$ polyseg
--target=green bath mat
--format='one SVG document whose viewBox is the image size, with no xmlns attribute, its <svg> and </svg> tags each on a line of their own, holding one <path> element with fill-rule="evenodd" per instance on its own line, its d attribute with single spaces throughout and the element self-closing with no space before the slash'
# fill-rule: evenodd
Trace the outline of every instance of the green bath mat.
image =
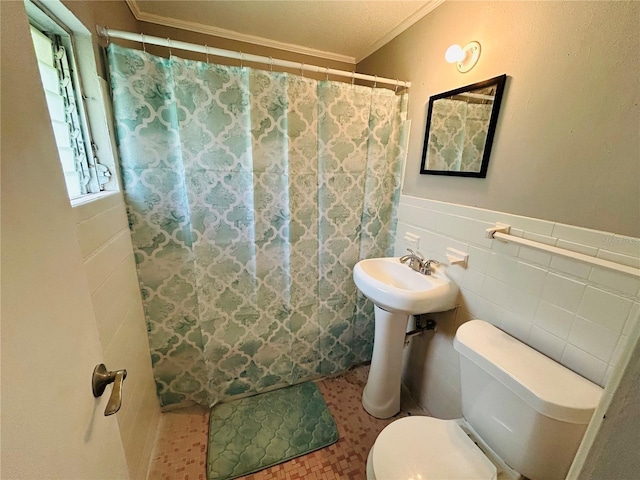
<svg viewBox="0 0 640 480">
<path fill-rule="evenodd" d="M 249 474 L 335 443 L 338 439 L 336 424 L 329 411 L 316 384 L 309 382 L 217 405 L 211 408 L 207 468 L 208 480 L 230 479 Z"/>
</svg>

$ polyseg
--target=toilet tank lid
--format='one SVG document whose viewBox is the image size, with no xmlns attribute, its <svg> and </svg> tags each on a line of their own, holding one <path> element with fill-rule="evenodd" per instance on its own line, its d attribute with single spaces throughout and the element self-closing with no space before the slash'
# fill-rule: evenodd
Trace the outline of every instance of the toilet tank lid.
<svg viewBox="0 0 640 480">
<path fill-rule="evenodd" d="M 465 323 L 458 328 L 454 341 L 454 349 L 493 376 L 526 402 L 539 413 L 555 419 L 572 423 L 585 424 L 589 422 L 594 411 L 600 400 L 603 390 L 598 386 L 486 322 L 482 320 L 472 320 Z"/>
</svg>

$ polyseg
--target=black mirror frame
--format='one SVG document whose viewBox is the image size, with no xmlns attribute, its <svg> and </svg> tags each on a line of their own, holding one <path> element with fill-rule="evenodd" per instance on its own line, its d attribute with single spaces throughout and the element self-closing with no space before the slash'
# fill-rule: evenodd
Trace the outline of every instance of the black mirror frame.
<svg viewBox="0 0 640 480">
<path fill-rule="evenodd" d="M 483 81 L 438 94 L 430 97 L 429 103 L 424 141 L 420 174 L 455 176 L 465 177 L 486 178 L 490 154 L 497 123 L 498 116 L 507 76 L 508 75 L 504 74 L 499 76 Z M 434 101 L 445 98 L 472 90 L 484 88 L 492 85 L 496 85 L 496 93 L 493 107 L 490 119 L 480 172 L 463 172 L 443 170 L 430 170 L 426 168 L 426 164 L 432 111 Z"/>
</svg>

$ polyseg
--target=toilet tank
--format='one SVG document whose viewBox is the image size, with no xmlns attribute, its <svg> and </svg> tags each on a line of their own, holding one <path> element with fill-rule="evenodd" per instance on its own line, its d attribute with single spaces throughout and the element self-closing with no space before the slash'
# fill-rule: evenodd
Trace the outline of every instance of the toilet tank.
<svg viewBox="0 0 640 480">
<path fill-rule="evenodd" d="M 513 469 L 532 480 L 565 479 L 587 426 L 602 395 L 601 388 L 486 322 L 481 320 L 473 320 L 460 325 L 454 340 L 454 347 L 460 355 L 462 408 L 464 418 L 485 442 Z"/>
</svg>

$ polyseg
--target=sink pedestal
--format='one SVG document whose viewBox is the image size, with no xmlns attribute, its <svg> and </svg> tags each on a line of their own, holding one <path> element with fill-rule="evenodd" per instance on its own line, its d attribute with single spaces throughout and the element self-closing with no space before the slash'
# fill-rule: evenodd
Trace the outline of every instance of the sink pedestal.
<svg viewBox="0 0 640 480">
<path fill-rule="evenodd" d="M 367 382 L 363 393 L 362 402 L 363 406 L 368 413 L 377 418 L 389 418 L 400 411 L 401 376 L 403 357 L 402 353 L 409 314 L 405 312 L 389 312 L 375 305 L 375 328 L 373 354 Z"/>
<path fill-rule="evenodd" d="M 377 418 L 388 418 L 399 412 L 404 339 L 409 315 L 446 311 L 454 308 L 459 289 L 446 275 L 441 267 L 431 269 L 431 275 L 426 275 L 414 270 L 401 262 L 399 258 L 383 258 L 363 259 L 356 264 L 353 271 L 354 282 L 361 293 L 375 304 L 375 330 L 373 354 L 368 380 L 363 393 L 362 403 L 366 411 Z"/>
</svg>

